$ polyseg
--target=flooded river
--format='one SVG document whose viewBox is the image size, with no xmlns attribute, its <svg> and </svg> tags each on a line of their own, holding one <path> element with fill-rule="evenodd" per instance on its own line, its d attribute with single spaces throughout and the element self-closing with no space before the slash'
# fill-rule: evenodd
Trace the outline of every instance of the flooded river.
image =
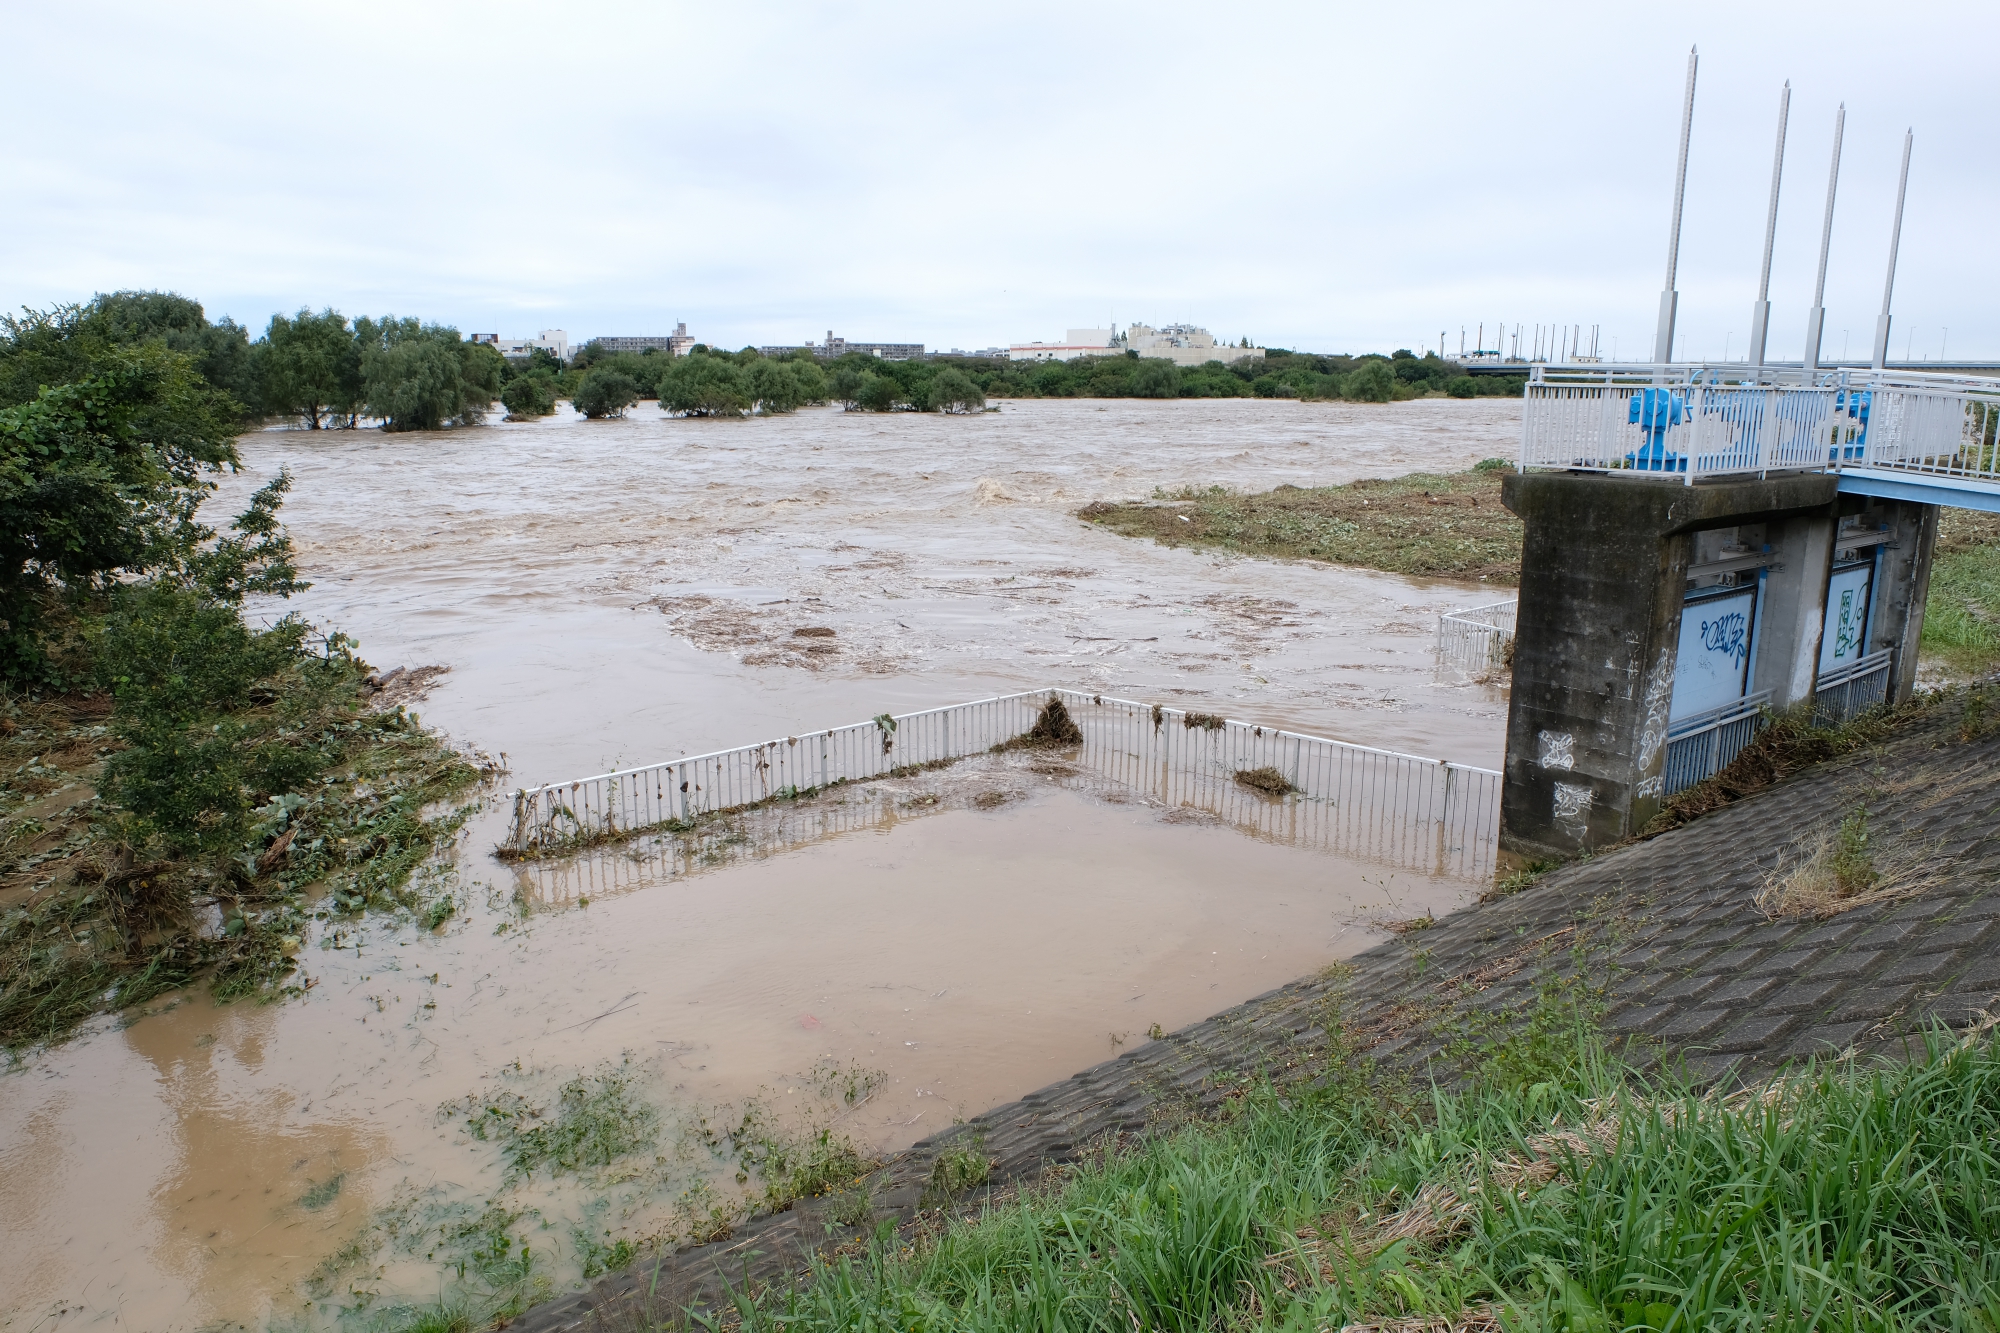
<svg viewBox="0 0 2000 1333">
<path fill-rule="evenodd" d="M 813 837 L 770 836 L 752 820 L 711 830 L 709 850 L 660 862 L 603 853 L 550 894 L 548 872 L 514 872 L 489 856 L 505 820 L 497 807 L 469 824 L 451 878 L 461 911 L 434 934 L 388 921 L 318 932 L 302 956 L 312 987 L 301 1000 L 220 1007 L 199 995 L 110 1022 L 0 1078 L 0 1328 L 366 1325 L 446 1290 L 546 1292 L 655 1235 L 685 1234 L 733 1192 L 733 1160 L 712 1139 L 746 1111 L 890 1150 L 1375 942 L 1374 922 L 1450 909 L 1470 886 L 1346 858 L 1090 784 L 1020 756 L 844 791 Z M 421 710 L 426 721 L 509 762 L 513 782 L 545 782 L 1021 688 L 1065 684 L 1491 767 L 1499 760 L 1505 705 L 1493 690 L 1436 680 L 1429 654 L 1437 611 L 1482 599 L 1480 589 L 1162 548 L 1101 533 L 1073 517 L 1078 505 L 1191 484 L 1263 489 L 1459 467 L 1515 448 L 1519 404 L 1492 400 L 1370 407 L 1279 402 L 1024 402 L 968 419 L 810 411 L 774 420 L 688 423 L 642 403 L 626 421 L 549 420 L 427 435 L 259 433 L 222 506 L 288 465 L 298 481 L 285 513 L 313 587 L 294 607 L 356 636 L 377 666 L 448 666 Z M 617 1110 L 627 1134 L 598 1160 L 535 1164 L 505 1125 L 555 1125 L 577 1106 Z"/>
</svg>

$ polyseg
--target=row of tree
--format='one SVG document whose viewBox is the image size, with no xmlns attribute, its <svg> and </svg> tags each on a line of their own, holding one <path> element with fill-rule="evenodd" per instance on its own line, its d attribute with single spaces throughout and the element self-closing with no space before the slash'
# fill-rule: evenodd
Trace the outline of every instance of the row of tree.
<svg viewBox="0 0 2000 1333">
<path fill-rule="evenodd" d="M 594 343 L 583 349 L 566 371 L 547 358 L 512 369 L 500 396 L 511 416 L 547 415 L 566 396 L 587 417 L 618 415 L 642 400 L 655 400 L 668 413 L 699 418 L 788 413 L 804 406 L 834 402 L 849 410 L 965 413 L 983 410 L 986 396 L 975 379 L 958 367 L 927 362 L 884 362 L 855 353 L 826 368 L 805 351 L 769 358 L 750 348 L 734 354 L 697 344 L 685 358 L 652 351 L 605 353 Z"/>
<path fill-rule="evenodd" d="M 971 410 L 987 398 L 1094 397 L 1188 398 L 1258 397 L 1386 403 L 1439 394 L 1462 398 L 1520 395 L 1522 376 L 1473 377 L 1434 354 L 1419 357 L 1405 348 L 1388 355 L 1322 355 L 1270 349 L 1263 358 L 1188 367 L 1134 353 L 1061 362 L 1023 363 L 984 358 L 955 358 L 948 361 L 884 361 L 854 353 L 826 366 L 827 392 L 806 394 L 799 402 L 830 400 L 864 410 Z M 593 342 L 579 351 L 565 381 L 548 362 L 548 378 L 564 396 L 573 396 L 584 378 L 597 371 L 613 371 L 631 381 L 641 398 L 660 398 L 669 411 L 711 413 L 707 406 L 677 407 L 660 387 L 668 381 L 672 358 L 663 352 L 607 352 Z M 734 365 L 749 375 L 772 361 L 751 347 L 732 353 L 696 346 L 695 355 Z M 718 411 L 789 410 L 782 395 L 767 409 L 753 388 L 739 387 Z M 701 373 L 705 384 L 731 378 L 713 363 Z M 777 362 L 812 367 L 808 355 L 788 352 Z"/>
<path fill-rule="evenodd" d="M 803 351 L 767 358 L 751 347 L 732 353 L 699 345 L 685 358 L 661 352 L 612 352 L 588 343 L 566 367 L 539 349 L 527 361 L 510 363 L 489 346 L 465 340 L 454 328 L 409 318 L 348 318 L 334 310 L 274 316 L 260 338 L 228 319 L 210 322 L 199 303 L 171 293 L 119 291 L 70 312 L 99 336 L 127 345 L 155 344 L 184 357 L 208 386 L 228 396 L 239 421 L 290 417 L 313 429 L 356 426 L 368 418 L 391 430 L 429 430 L 478 423 L 497 397 L 514 419 L 548 415 L 565 399 L 590 418 L 619 415 L 641 400 L 656 400 L 670 413 L 697 417 L 786 413 L 811 404 L 836 402 L 851 410 L 977 412 L 990 397 L 1261 397 L 1388 402 L 1439 393 L 1460 397 L 1520 394 L 1519 376 L 1472 378 L 1435 355 L 1331 356 L 1270 349 L 1263 358 L 1187 367 L 1134 354 L 1029 364 L 993 359 L 889 361 L 853 354 L 825 366 Z"/>
</svg>

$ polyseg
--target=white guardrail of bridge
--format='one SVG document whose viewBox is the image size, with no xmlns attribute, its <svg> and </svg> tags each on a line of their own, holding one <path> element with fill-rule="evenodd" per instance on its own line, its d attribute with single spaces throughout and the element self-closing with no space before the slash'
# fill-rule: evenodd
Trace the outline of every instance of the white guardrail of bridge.
<svg viewBox="0 0 2000 1333">
<path fill-rule="evenodd" d="M 1788 369 L 1728 364 L 1670 366 L 1577 364 L 1534 366 L 1525 389 L 1521 467 L 1667 475 L 1691 484 L 1700 477 L 1790 471 L 1875 470 L 2000 487 L 2000 449 L 1996 449 L 1996 426 L 2000 426 L 2000 379 L 1901 371 Z"/>
<path fill-rule="evenodd" d="M 1172 807 L 1195 807 L 1262 834 L 1435 875 L 1469 879 L 1491 875 L 1497 838 L 1501 775 L 1495 771 L 1316 737 L 1202 713 L 1052 687 L 910 713 L 518 791 L 503 854 L 523 859 L 564 853 L 644 833 L 689 831 L 707 817 L 815 795 L 838 785 L 912 774 L 992 751 L 1025 736 L 1052 699 L 1061 702 L 1084 739 L 1067 750 L 1089 781 L 1143 792 Z M 1272 768 L 1294 790 L 1281 796 L 1264 796 L 1237 781 L 1239 773 Z"/>
</svg>

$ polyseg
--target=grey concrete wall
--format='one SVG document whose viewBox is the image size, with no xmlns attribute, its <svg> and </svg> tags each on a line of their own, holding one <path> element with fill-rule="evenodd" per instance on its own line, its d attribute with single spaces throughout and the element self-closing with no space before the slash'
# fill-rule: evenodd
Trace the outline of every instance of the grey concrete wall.
<svg viewBox="0 0 2000 1333">
<path fill-rule="evenodd" d="M 1771 525 L 1774 566 L 1767 577 L 1752 692 L 1770 690 L 1772 707 L 1780 711 L 1809 698 L 1813 690 L 1824 619 L 1824 606 L 1831 564 L 1834 517 L 1831 504 L 1824 512 L 1796 516 Z"/>
<path fill-rule="evenodd" d="M 1517 859 L 1566 855 L 1618 841 L 1644 824 L 1658 810 L 1677 641 L 1693 532 L 1754 522 L 1779 523 L 1820 515 L 1830 525 L 1836 494 L 1834 477 L 1818 475 L 1688 486 L 1673 480 L 1566 473 L 1531 473 L 1506 477 L 1502 501 L 1526 523 L 1502 800 L 1501 851 Z"/>
</svg>

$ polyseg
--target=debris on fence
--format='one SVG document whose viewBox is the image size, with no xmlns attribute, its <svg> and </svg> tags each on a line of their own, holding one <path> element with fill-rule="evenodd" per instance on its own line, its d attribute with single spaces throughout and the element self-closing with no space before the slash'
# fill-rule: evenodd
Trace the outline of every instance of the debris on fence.
<svg viewBox="0 0 2000 1333">
<path fill-rule="evenodd" d="M 1275 766 L 1264 766 L 1235 772 L 1234 779 L 1239 785 L 1272 796 L 1283 796 L 1298 790 Z"/>
</svg>

